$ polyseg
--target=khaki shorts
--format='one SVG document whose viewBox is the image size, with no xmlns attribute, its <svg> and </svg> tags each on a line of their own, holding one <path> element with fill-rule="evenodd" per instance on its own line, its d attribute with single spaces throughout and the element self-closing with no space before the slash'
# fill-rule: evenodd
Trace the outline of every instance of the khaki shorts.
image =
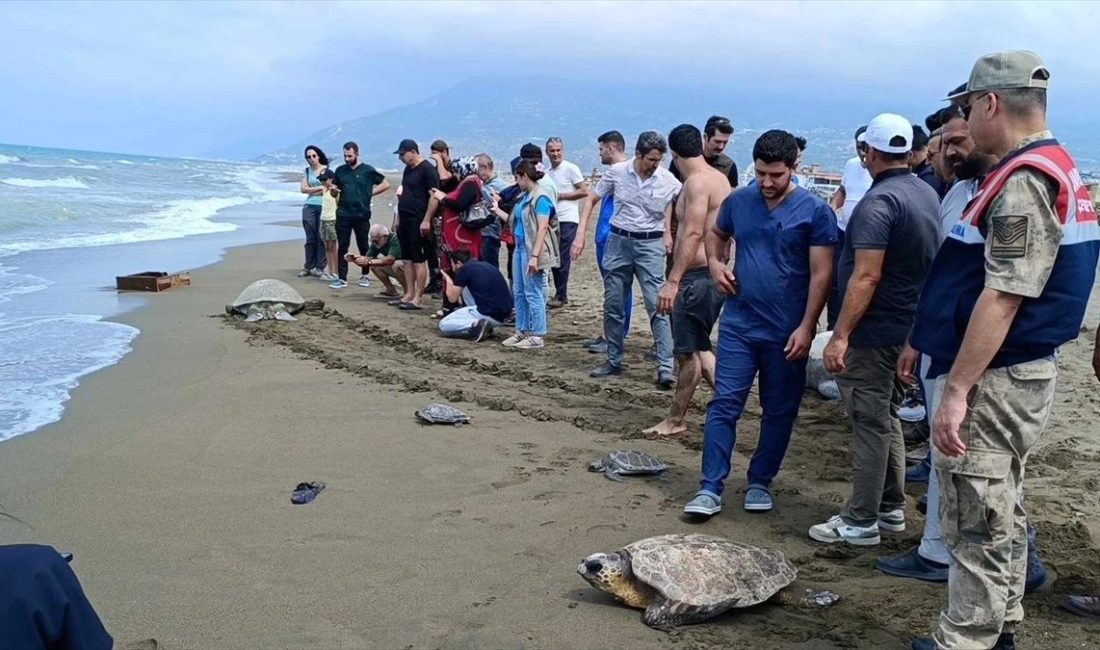
<svg viewBox="0 0 1100 650">
<path fill-rule="evenodd" d="M 335 221 L 320 221 L 320 233 L 322 241 L 329 242 L 333 242 L 337 241 L 337 235 L 335 227 Z"/>
</svg>

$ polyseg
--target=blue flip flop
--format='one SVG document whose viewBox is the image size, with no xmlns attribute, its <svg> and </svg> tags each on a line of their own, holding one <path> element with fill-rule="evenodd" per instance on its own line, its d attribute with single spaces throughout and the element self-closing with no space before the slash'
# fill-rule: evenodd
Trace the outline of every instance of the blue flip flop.
<svg viewBox="0 0 1100 650">
<path fill-rule="evenodd" d="M 304 482 L 297 485 L 292 494 L 291 498 L 291 502 L 296 505 L 307 504 L 314 500 L 319 493 L 325 488 L 325 484 L 320 482 Z"/>
</svg>

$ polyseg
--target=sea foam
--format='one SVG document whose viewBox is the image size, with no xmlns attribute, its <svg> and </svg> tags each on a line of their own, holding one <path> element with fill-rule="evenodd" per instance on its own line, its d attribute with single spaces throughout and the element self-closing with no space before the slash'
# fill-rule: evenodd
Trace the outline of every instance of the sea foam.
<svg viewBox="0 0 1100 650">
<path fill-rule="evenodd" d="M 8 178 L 0 179 L 0 183 L 14 187 L 29 188 L 50 188 L 73 189 L 88 189 L 88 185 L 79 179 L 74 177 L 63 177 L 65 178 L 44 179 Z"/>
</svg>

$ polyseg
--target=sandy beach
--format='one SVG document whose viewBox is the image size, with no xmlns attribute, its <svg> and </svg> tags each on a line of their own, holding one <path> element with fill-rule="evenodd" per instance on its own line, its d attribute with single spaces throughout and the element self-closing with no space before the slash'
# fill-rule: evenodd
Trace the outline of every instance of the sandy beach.
<svg viewBox="0 0 1100 650">
<path fill-rule="evenodd" d="M 907 530 L 870 549 L 832 548 L 809 541 L 805 529 L 835 513 L 848 492 L 848 435 L 841 405 L 806 394 L 790 452 L 775 486 L 777 510 L 752 516 L 737 507 L 760 413 L 754 398 L 740 428 L 727 510 L 701 526 L 681 521 L 680 509 L 697 484 L 702 415 L 708 392 L 699 389 L 688 436 L 671 442 L 647 439 L 638 432 L 662 418 L 672 396 L 653 387 L 654 371 L 642 358 L 650 343 L 643 310 L 636 309 L 624 378 L 602 383 L 586 376 L 596 359 L 577 344 L 599 331 L 601 291 L 591 254 L 576 267 L 571 306 L 552 314 L 547 350 L 533 354 L 439 338 L 427 312 L 398 312 L 374 297 L 379 288 L 333 291 L 317 280 L 294 278 L 301 244 L 289 242 L 232 249 L 222 263 L 192 271 L 192 286 L 150 296 L 148 306 L 119 319 L 142 330 L 132 352 L 117 365 L 83 379 L 60 422 L 2 444 L 0 462 L 0 541 L 46 543 L 75 553 L 74 569 L 117 642 L 153 637 L 165 648 L 849 648 L 897 648 L 931 629 L 945 598 L 945 587 L 888 578 L 871 569 L 877 555 L 904 551 L 918 540 L 923 522 L 911 500 Z M 1029 463 L 1028 504 L 1052 578 L 1049 588 L 1024 600 L 1028 617 L 1018 638 L 1023 647 L 1096 648 L 1096 628 L 1057 607 L 1067 593 L 1100 588 L 1100 390 L 1088 364 L 1100 297 L 1096 290 L 1084 333 L 1061 351 L 1062 376 L 1055 418 Z M 574 572 L 581 557 L 657 533 L 699 531 L 784 550 L 799 569 L 801 585 L 829 588 L 843 597 L 831 610 L 807 611 L 768 605 L 728 613 L 710 623 L 667 633 L 645 628 L 639 615 L 589 587 Z M 298 322 L 245 324 L 225 317 L 222 307 L 253 279 L 279 278 L 325 303 L 325 310 L 301 314 Z M 614 483 L 585 470 L 589 460 L 623 446 L 653 452 L 671 466 L 663 477 Z M 419 426 L 412 415 L 417 407 L 445 400 L 468 412 L 474 424 L 461 428 Z M 329 487 L 308 506 L 291 506 L 290 489 L 308 479 L 324 481 Z"/>
</svg>

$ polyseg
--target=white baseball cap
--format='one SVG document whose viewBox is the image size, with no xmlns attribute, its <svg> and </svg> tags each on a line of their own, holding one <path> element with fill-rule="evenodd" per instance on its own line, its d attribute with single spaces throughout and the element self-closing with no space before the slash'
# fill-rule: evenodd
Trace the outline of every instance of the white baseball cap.
<svg viewBox="0 0 1100 650">
<path fill-rule="evenodd" d="M 883 113 L 872 119 L 868 124 L 866 132 L 862 134 L 862 141 L 871 147 L 879 151 L 897 154 L 906 153 L 911 150 L 913 138 L 913 128 L 909 120 L 897 114 Z"/>
</svg>

